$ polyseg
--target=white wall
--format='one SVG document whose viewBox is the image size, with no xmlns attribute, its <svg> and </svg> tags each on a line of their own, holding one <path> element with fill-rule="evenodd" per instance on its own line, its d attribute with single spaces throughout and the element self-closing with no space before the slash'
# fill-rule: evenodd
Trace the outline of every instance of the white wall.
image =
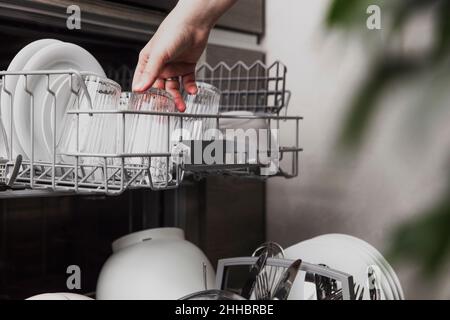
<svg viewBox="0 0 450 320">
<path fill-rule="evenodd" d="M 288 66 L 288 88 L 294 92 L 288 113 L 304 115 L 301 140 L 305 150 L 301 157 L 301 173 L 299 178 L 288 180 L 277 178 L 268 182 L 268 237 L 286 246 L 320 234 L 337 232 L 351 234 L 370 242 L 383 252 L 389 243 L 390 232 L 400 222 L 416 214 L 438 197 L 444 186 L 445 167 L 450 143 L 450 114 L 433 119 L 435 132 L 428 135 L 421 131 L 411 129 L 411 123 L 415 123 L 412 110 L 420 106 L 417 93 L 422 91 L 425 81 L 400 85 L 391 88 L 381 101 L 382 111 L 377 114 L 374 125 L 370 129 L 370 136 L 359 157 L 338 163 L 333 152 L 334 143 L 349 101 L 366 73 L 366 50 L 358 39 L 325 30 L 323 21 L 329 0 L 267 0 L 267 28 L 264 43 L 268 61 L 280 60 Z M 413 266 L 396 266 L 408 298 L 423 298 L 450 297 L 449 278 L 435 286 L 414 285 Z M 288 127 L 280 134 L 285 141 L 292 138 L 292 128 Z"/>
</svg>

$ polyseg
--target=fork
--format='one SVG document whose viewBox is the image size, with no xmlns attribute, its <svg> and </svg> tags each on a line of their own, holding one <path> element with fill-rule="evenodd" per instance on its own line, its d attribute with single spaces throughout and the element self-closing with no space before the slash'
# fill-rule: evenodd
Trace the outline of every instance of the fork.
<svg viewBox="0 0 450 320">
<path fill-rule="evenodd" d="M 355 291 L 354 295 L 355 299 L 353 300 L 363 300 L 364 292 L 365 288 L 362 286 L 354 284 L 354 291 Z M 333 293 L 329 296 L 324 299 L 325 300 L 342 300 L 343 298 L 343 296 L 342 289 L 339 289 Z"/>
<path fill-rule="evenodd" d="M 256 283 L 255 294 L 255 299 L 258 300 L 270 300 L 271 296 L 271 292 L 269 287 L 269 283 L 268 276 L 265 270 L 258 275 Z"/>
</svg>

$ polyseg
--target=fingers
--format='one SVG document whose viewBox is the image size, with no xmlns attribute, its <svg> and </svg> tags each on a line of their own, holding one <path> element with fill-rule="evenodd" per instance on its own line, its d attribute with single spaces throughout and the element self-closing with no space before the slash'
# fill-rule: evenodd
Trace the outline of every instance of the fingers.
<svg viewBox="0 0 450 320">
<path fill-rule="evenodd" d="M 195 68 L 196 64 L 192 63 L 186 63 L 174 62 L 166 65 L 164 67 L 161 71 L 159 78 L 167 79 L 168 78 L 182 76 L 190 74 L 195 72 Z"/>
<path fill-rule="evenodd" d="M 198 90 L 195 79 L 195 74 L 193 71 L 192 73 L 185 75 L 184 75 L 182 79 L 183 83 L 183 87 L 186 92 L 190 94 L 196 94 Z"/>
<path fill-rule="evenodd" d="M 139 59 L 133 76 L 133 84 L 132 82 L 133 91 L 135 91 L 134 89 L 138 87 L 138 83 L 140 82 L 142 73 L 144 72 L 146 64 L 147 64 L 148 57 L 149 56 L 144 53 L 144 49 L 139 55 Z"/>
<path fill-rule="evenodd" d="M 180 84 L 178 80 L 174 79 L 164 79 L 158 78 L 153 85 L 154 89 L 155 88 L 168 91 L 173 97 L 178 110 L 184 112 L 186 107 L 184 101 L 180 92 Z M 189 94 L 196 94 L 198 89 L 195 82 L 195 78 L 194 73 L 183 76 L 182 78 L 184 90 Z"/>
<path fill-rule="evenodd" d="M 166 80 L 165 88 L 167 92 L 169 92 L 172 96 L 174 100 L 175 104 L 177 108 L 180 112 L 184 112 L 186 108 L 186 106 L 180 92 L 180 85 L 179 81 L 174 79 L 175 80 Z"/>
<path fill-rule="evenodd" d="M 183 86 L 186 92 L 190 94 L 195 94 L 197 91 L 197 87 L 195 81 L 195 64 L 191 63 L 172 63 L 167 65 L 163 55 L 152 55 L 150 49 L 144 48 L 139 55 L 139 59 L 133 79 L 133 91 L 138 92 L 143 92 L 152 87 L 160 89 L 166 89 L 172 96 L 176 106 L 179 111 L 184 112 L 186 108 L 185 103 L 180 92 L 180 82 L 177 80 L 166 80 L 167 78 L 182 77 Z"/>
<path fill-rule="evenodd" d="M 163 79 L 157 79 L 153 85 L 153 87 L 159 89 L 164 90 L 165 88 L 165 80 Z"/>
<path fill-rule="evenodd" d="M 158 77 L 165 64 L 163 56 L 159 55 L 151 55 L 150 53 L 142 52 L 139 56 L 139 60 L 138 65 L 136 69 L 133 81 L 133 91 L 142 92 L 150 88 L 154 83 Z"/>
</svg>

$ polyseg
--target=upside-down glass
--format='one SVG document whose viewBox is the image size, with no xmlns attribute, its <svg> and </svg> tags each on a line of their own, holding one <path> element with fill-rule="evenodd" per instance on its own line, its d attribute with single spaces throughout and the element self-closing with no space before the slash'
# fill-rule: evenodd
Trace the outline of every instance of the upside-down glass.
<svg viewBox="0 0 450 320">
<path fill-rule="evenodd" d="M 126 138 L 127 153 L 138 154 L 147 153 L 170 153 L 170 138 L 175 125 L 175 120 L 173 116 L 167 116 L 163 114 L 176 112 L 176 106 L 170 94 L 163 90 L 152 88 L 143 93 L 132 93 L 129 100 L 128 107 L 131 110 L 156 112 L 160 112 L 162 115 L 135 115 L 130 121 L 131 125 L 125 127 L 132 127 Z M 172 161 L 170 157 L 151 157 L 151 169 L 152 183 L 159 184 L 169 183 L 172 178 L 171 172 L 172 168 Z M 140 164 L 136 162 L 146 161 L 145 157 L 139 160 L 131 159 L 133 164 Z"/>
<path fill-rule="evenodd" d="M 125 116 L 118 117 L 117 122 L 118 120 L 118 131 L 121 136 L 119 138 L 118 153 L 124 153 L 129 152 L 129 147 L 131 143 L 130 139 L 132 130 L 136 115 L 129 114 L 125 114 Z M 133 110 L 130 106 L 130 101 L 133 94 L 132 92 L 122 92 L 120 96 L 119 106 L 119 110 L 122 111 Z"/>
<path fill-rule="evenodd" d="M 186 113 L 198 115 L 217 115 L 219 111 L 221 92 L 215 87 L 209 84 L 202 82 L 197 82 L 198 92 L 194 96 L 187 93 L 182 94 L 186 104 Z M 217 129 L 217 120 L 214 118 L 204 118 L 184 117 L 182 125 L 183 133 L 183 140 L 211 140 L 214 135 L 211 131 L 211 129 Z M 181 125 L 178 120 L 177 125 L 178 129 Z"/>
<path fill-rule="evenodd" d="M 74 152 L 101 154 L 113 154 L 117 152 L 118 144 L 117 115 L 113 114 L 93 114 L 95 115 L 83 114 L 79 114 L 79 125 L 77 130 L 77 116 L 74 114 L 66 114 L 64 121 L 63 132 L 58 144 L 58 149 L 59 153 L 76 153 Z M 93 75 L 85 75 L 82 76 L 92 103 L 92 111 L 118 110 L 121 88 L 119 84 L 109 79 Z M 72 99 L 72 103 L 69 107 L 69 110 L 74 110 L 87 111 L 91 109 L 85 92 L 79 91 L 79 99 Z M 78 151 L 77 148 L 77 133 L 78 135 Z"/>
</svg>

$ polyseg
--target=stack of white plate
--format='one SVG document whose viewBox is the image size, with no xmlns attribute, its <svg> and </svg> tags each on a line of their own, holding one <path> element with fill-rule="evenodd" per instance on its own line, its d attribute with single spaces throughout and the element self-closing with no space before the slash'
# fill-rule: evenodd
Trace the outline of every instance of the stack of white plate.
<svg viewBox="0 0 450 320">
<path fill-rule="evenodd" d="M 71 69 L 94 74 L 105 77 L 105 73 L 98 61 L 86 50 L 74 44 L 67 43 L 52 39 L 43 39 L 31 43 L 22 49 L 14 58 L 8 67 L 8 71 L 64 70 Z M 4 126 L 8 135 L 11 131 L 11 122 L 13 127 L 14 154 L 21 154 L 26 159 L 31 157 L 32 144 L 31 137 L 31 127 L 32 115 L 30 111 L 31 97 L 25 90 L 25 76 L 7 76 L 3 85 L 12 95 L 7 94 L 3 89 L 1 93 L 1 112 Z M 47 76 L 28 76 L 27 87 L 34 97 L 34 159 L 41 161 L 48 161 L 52 160 L 53 142 L 53 116 L 52 108 L 54 100 L 47 88 Z M 49 89 L 55 93 L 57 102 L 56 109 L 56 122 L 57 142 L 61 132 L 63 119 L 71 97 L 70 79 L 68 75 L 55 75 L 51 77 Z M 11 103 L 14 109 L 13 116 L 11 112 Z"/>
<path fill-rule="evenodd" d="M 310 263 L 320 264 L 324 264 L 333 269 L 347 273 L 353 276 L 355 284 L 359 285 L 364 287 L 364 300 L 370 300 L 369 290 L 368 275 L 367 271 L 369 266 L 375 270 L 382 300 L 400 300 L 404 299 L 403 291 L 398 278 L 395 272 L 383 256 L 373 246 L 362 240 L 348 235 L 338 234 L 326 234 L 297 244 L 290 247 L 285 250 L 285 257 L 291 259 L 302 259 Z M 297 279 L 291 292 L 290 299 L 314 299 L 315 289 L 310 286 L 305 286 L 304 280 L 305 276 L 303 272 L 303 275 Z"/>
</svg>

